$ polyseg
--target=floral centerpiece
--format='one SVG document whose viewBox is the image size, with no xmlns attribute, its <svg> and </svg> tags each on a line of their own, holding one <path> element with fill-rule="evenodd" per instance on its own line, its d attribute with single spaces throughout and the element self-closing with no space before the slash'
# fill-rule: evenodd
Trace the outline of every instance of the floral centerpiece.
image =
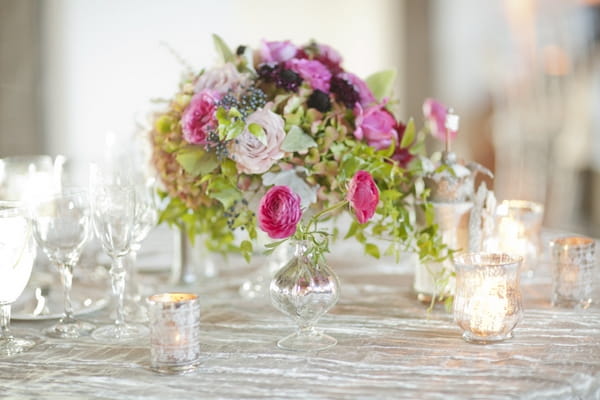
<svg viewBox="0 0 600 400">
<path fill-rule="evenodd" d="M 182 227 L 191 239 L 201 235 L 209 251 L 238 251 L 249 259 L 257 237 L 257 204 L 271 186 L 287 186 L 298 195 L 305 215 L 314 215 L 340 202 L 352 177 L 360 170 L 368 171 L 380 190 L 380 201 L 373 217 L 366 225 L 354 220 L 342 233 L 345 239 L 354 238 L 364 245 L 366 252 L 376 257 L 408 250 L 418 253 L 422 257 L 440 257 L 440 242 L 430 218 L 424 226 L 416 227 L 413 206 L 423 207 L 428 216 L 432 212 L 426 201 L 427 193 L 420 180 L 421 164 L 411 160 L 423 150 L 424 134 L 416 134 L 412 120 L 402 123 L 392 114 L 390 98 L 394 75 L 391 71 L 381 72 L 364 80 L 343 68 L 340 54 L 329 46 L 314 42 L 301 46 L 285 41 L 275 42 L 263 41 L 257 51 L 241 45 L 233 52 L 219 37 L 214 36 L 216 47 L 222 57 L 222 63 L 210 69 L 185 74 L 179 88 L 164 111 L 156 115 L 151 136 L 154 164 L 164 185 L 163 196 L 167 201 L 159 220 Z M 335 226 L 333 234 L 338 235 L 339 227 Z M 335 218 L 339 211 L 327 214 Z"/>
</svg>

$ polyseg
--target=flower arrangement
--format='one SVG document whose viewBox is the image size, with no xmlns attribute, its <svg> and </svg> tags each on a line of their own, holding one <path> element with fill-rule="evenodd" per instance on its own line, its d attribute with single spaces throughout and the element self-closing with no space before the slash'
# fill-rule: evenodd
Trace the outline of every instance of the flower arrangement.
<svg viewBox="0 0 600 400">
<path fill-rule="evenodd" d="M 310 217 L 330 208 L 325 219 L 336 217 L 342 208 L 332 207 L 344 199 L 346 188 L 351 192 L 361 186 L 359 170 L 366 172 L 380 190 L 377 209 L 354 205 L 358 220 L 351 223 L 343 233 L 345 239 L 354 238 L 364 245 L 365 251 L 375 257 L 385 254 L 397 254 L 406 250 L 417 252 L 421 258 L 439 258 L 441 246 L 426 197 L 427 193 L 420 180 L 421 164 L 412 160 L 424 150 L 424 133 L 416 133 L 413 121 L 401 122 L 392 114 L 390 97 L 394 76 L 392 71 L 379 72 L 364 80 L 344 69 L 340 54 L 329 46 L 314 42 L 300 47 L 286 40 L 278 42 L 263 41 L 256 52 L 243 45 L 232 51 L 218 36 L 214 36 L 216 48 L 222 57 L 221 65 L 196 73 L 185 73 L 178 90 L 164 111 L 156 115 L 151 134 L 154 164 L 164 185 L 162 196 L 167 200 L 159 221 L 177 225 L 186 231 L 191 239 L 201 235 L 209 251 L 239 251 L 248 259 L 252 253 L 262 212 L 256 217 L 259 202 L 271 187 L 268 197 L 285 199 L 296 211 L 285 214 L 280 230 L 272 230 L 271 238 L 286 237 L 293 231 L 302 213 Z M 414 206 L 423 207 L 428 218 L 425 226 L 416 227 Z M 271 229 L 267 221 L 260 222 L 268 233 Z M 333 235 L 339 236 L 339 226 L 334 226 Z M 388 243 L 382 251 L 381 243 Z"/>
</svg>

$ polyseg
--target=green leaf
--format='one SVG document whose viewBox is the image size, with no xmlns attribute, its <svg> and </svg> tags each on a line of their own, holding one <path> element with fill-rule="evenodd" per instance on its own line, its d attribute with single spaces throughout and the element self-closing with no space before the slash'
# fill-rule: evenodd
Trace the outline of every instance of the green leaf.
<svg viewBox="0 0 600 400">
<path fill-rule="evenodd" d="M 401 148 L 407 148 L 414 142 L 415 136 L 415 129 L 414 122 L 412 118 L 410 118 L 406 126 L 400 145 Z"/>
<path fill-rule="evenodd" d="M 233 62 L 235 59 L 233 52 L 232 52 L 224 41 L 221 37 L 215 34 L 212 35 L 214 44 L 217 51 L 221 56 L 223 60 L 223 62 Z"/>
<path fill-rule="evenodd" d="M 378 246 L 374 244 L 370 243 L 366 243 L 365 246 L 365 252 L 375 258 L 378 259 L 380 258 L 380 252 Z"/>
<path fill-rule="evenodd" d="M 217 157 L 214 153 L 205 151 L 202 147 L 196 146 L 187 146 L 179 151 L 176 156 L 176 159 L 186 172 L 193 176 L 205 175 L 213 171 L 219 164 Z"/>
<path fill-rule="evenodd" d="M 219 177 L 214 180 L 209 184 L 207 188 L 209 196 L 221 202 L 223 206 L 227 209 L 231 207 L 237 201 L 242 200 L 242 195 L 240 191 L 230 182 L 224 177 Z"/>
<path fill-rule="evenodd" d="M 305 151 L 312 147 L 316 147 L 317 143 L 298 126 L 294 124 L 290 129 L 285 138 L 281 146 L 281 150 L 288 152 L 298 152 Z"/>
<path fill-rule="evenodd" d="M 249 240 L 245 240 L 241 242 L 240 246 L 240 250 L 246 261 L 247 262 L 249 263 L 250 261 L 253 249 L 252 242 L 248 241 Z"/>
<path fill-rule="evenodd" d="M 392 93 L 393 87 L 394 82 L 396 77 L 396 70 L 386 70 L 370 75 L 365 81 L 367 85 L 377 99 L 381 101 L 385 97 L 390 97 Z"/>
<path fill-rule="evenodd" d="M 169 116 L 167 115 L 163 115 L 157 119 L 155 123 L 155 127 L 158 132 L 164 134 L 171 132 L 172 130 L 173 119 Z"/>
<path fill-rule="evenodd" d="M 266 146 L 267 144 L 267 139 L 266 134 L 262 126 L 256 123 L 250 123 L 247 127 L 249 132 L 259 140 L 262 144 Z"/>
</svg>

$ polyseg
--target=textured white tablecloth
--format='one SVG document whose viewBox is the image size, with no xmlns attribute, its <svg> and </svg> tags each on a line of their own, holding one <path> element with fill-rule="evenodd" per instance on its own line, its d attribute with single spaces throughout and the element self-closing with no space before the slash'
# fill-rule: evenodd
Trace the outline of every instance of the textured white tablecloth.
<svg viewBox="0 0 600 400">
<path fill-rule="evenodd" d="M 405 263 L 398 265 L 365 257 L 342 258 L 335 254 L 329 259 L 341 278 L 342 293 L 339 303 L 320 321 L 319 326 L 339 341 L 332 349 L 310 354 L 290 352 L 276 348 L 276 341 L 294 330 L 292 322 L 265 301 L 241 299 L 237 293 L 239 285 L 252 271 L 251 267 L 230 265 L 222 269 L 219 277 L 201 282 L 188 290 L 200 293 L 202 300 L 202 345 L 204 357 L 200 368 L 192 374 L 180 376 L 160 376 L 149 369 L 149 353 L 147 339 L 132 346 L 113 346 L 94 343 L 91 339 L 75 341 L 44 338 L 44 342 L 28 353 L 0 360 L 0 398 L 49 398 L 64 399 L 97 398 L 141 399 L 228 398 L 278 398 L 319 399 L 323 398 L 492 399 L 515 398 L 538 399 L 600 399 L 600 306 L 583 311 L 550 308 L 550 282 L 545 261 L 539 268 L 543 271 L 533 280 L 522 283 L 525 311 L 523 320 L 515 330 L 513 339 L 493 345 L 477 345 L 464 342 L 452 316 L 439 308 L 428 314 L 412 293 L 412 266 Z M 15 327 L 39 330 L 53 321 L 14 322 Z M 98 322 L 106 317 L 107 310 L 86 316 Z"/>
</svg>

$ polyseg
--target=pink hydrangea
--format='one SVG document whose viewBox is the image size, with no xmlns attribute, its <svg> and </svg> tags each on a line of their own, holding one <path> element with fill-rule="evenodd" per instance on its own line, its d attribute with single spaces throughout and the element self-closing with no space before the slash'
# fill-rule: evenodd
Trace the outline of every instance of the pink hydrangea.
<svg viewBox="0 0 600 400">
<path fill-rule="evenodd" d="M 356 216 L 359 223 L 363 224 L 370 220 L 373 216 L 379 202 L 379 190 L 372 176 L 369 172 L 360 169 L 352 178 L 348 186 L 348 190 L 346 198 L 354 210 Z"/>
<path fill-rule="evenodd" d="M 262 198 L 259 205 L 258 214 L 258 222 L 260 229 L 267 233 L 270 238 L 277 239 L 284 239 L 289 237 L 295 233 L 297 225 L 302 216 L 301 203 L 300 196 L 295 193 L 287 186 L 272 186 Z"/>
<path fill-rule="evenodd" d="M 182 115 L 181 121 L 183 136 L 186 141 L 191 144 L 201 145 L 206 144 L 209 133 L 217 127 L 217 122 L 215 112 L 217 108 L 216 104 L 221 96 L 216 91 L 210 90 L 202 90 L 193 96 L 189 104 Z"/>
<path fill-rule="evenodd" d="M 285 137 L 284 121 L 282 117 L 267 108 L 263 108 L 256 111 L 249 116 L 246 121 L 246 129 L 233 142 L 230 148 L 230 156 L 236 162 L 238 171 L 248 174 L 260 174 L 268 171 L 275 162 L 283 157 L 284 153 L 281 149 L 281 145 Z M 266 145 L 264 144 L 248 130 L 248 126 L 253 123 L 261 126 L 265 132 L 266 138 Z"/>
<path fill-rule="evenodd" d="M 292 59 L 286 63 L 286 68 L 287 68 L 297 73 L 303 80 L 307 81 L 312 88 L 320 90 L 328 94 L 330 87 L 331 73 L 328 68 L 324 66 L 321 62 L 315 60 L 301 59 Z"/>
<path fill-rule="evenodd" d="M 344 72 L 338 75 L 341 78 L 345 79 L 354 85 L 359 94 L 360 100 L 360 105 L 364 106 L 372 104 L 376 102 L 376 100 L 373 94 L 366 84 L 364 80 L 353 74 L 348 72 Z"/>
<path fill-rule="evenodd" d="M 440 140 L 444 141 L 448 138 L 453 139 L 457 136 L 457 131 L 448 129 L 446 128 L 447 108 L 444 104 L 434 99 L 429 98 L 425 100 L 423 107 L 423 111 L 426 121 L 427 126 L 432 134 Z"/>
<path fill-rule="evenodd" d="M 365 140 L 371 146 L 379 150 L 387 148 L 391 145 L 394 140 L 397 140 L 398 136 L 396 129 L 396 120 L 383 106 L 379 105 L 371 106 L 365 109 L 361 105 L 357 103 L 354 111 L 356 116 L 354 136 L 359 140 Z"/>
<path fill-rule="evenodd" d="M 261 45 L 260 53 L 261 57 L 261 63 L 278 63 L 287 61 L 295 57 L 298 51 L 298 47 L 289 41 L 268 41 L 262 40 Z"/>
</svg>

